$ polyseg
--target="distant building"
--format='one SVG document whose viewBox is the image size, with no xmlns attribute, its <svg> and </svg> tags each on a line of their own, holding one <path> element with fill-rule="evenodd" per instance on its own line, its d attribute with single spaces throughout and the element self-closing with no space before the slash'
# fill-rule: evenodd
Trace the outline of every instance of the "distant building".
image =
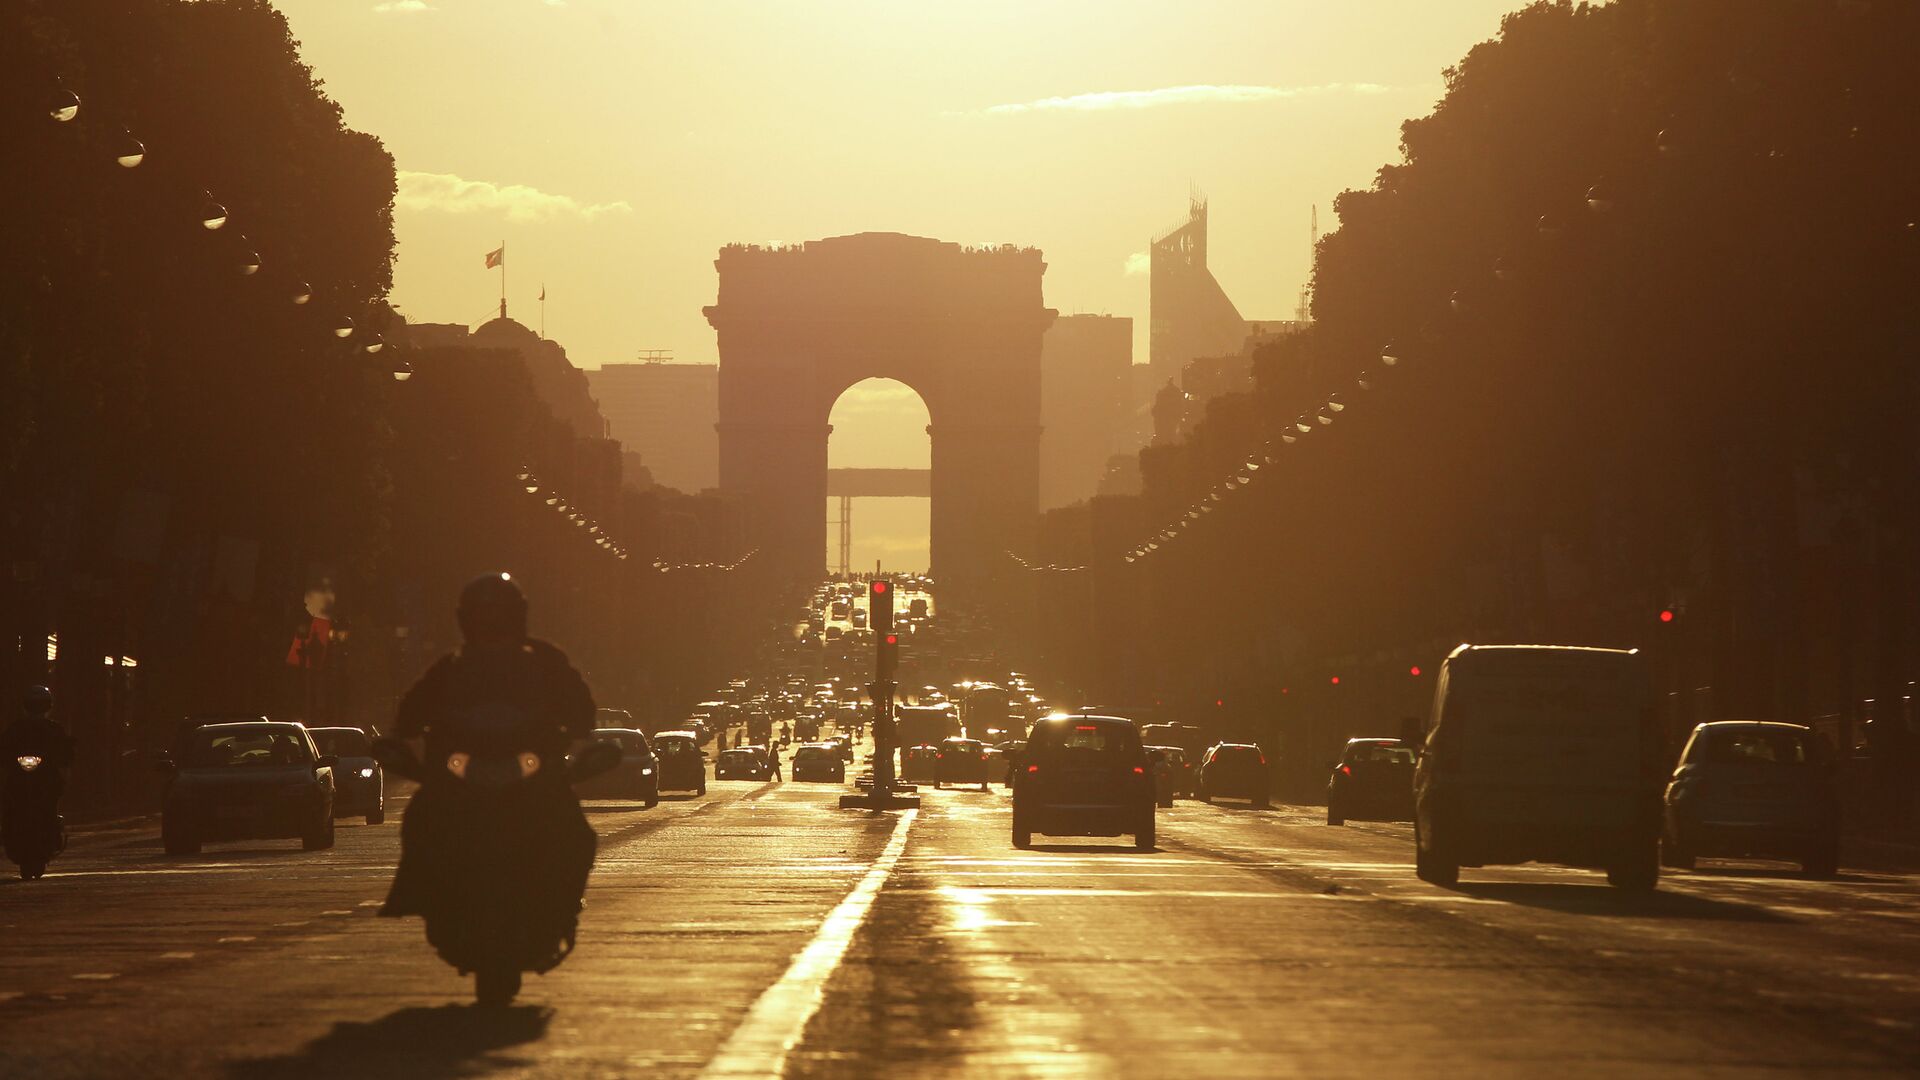
<svg viewBox="0 0 1920 1080">
<path fill-rule="evenodd" d="M 471 333 L 461 324 L 408 323 L 403 331 L 407 346 L 414 348 L 467 348 L 507 350 L 517 354 L 537 395 L 557 419 L 566 423 L 577 437 L 588 439 L 606 439 L 605 422 L 591 395 L 586 375 L 572 364 L 562 346 L 514 320 L 502 317 L 490 320 Z"/>
<path fill-rule="evenodd" d="M 610 364 L 588 373 L 592 391 L 609 423 L 611 434 L 629 450 L 639 452 L 655 484 L 691 493 L 719 486 L 718 403 L 718 366 L 709 364 L 652 362 Z"/>
<path fill-rule="evenodd" d="M 1184 363 L 1197 357 L 1224 355 L 1239 352 L 1251 328 L 1207 267 L 1207 203 L 1197 198 L 1190 203 L 1188 219 L 1152 240 L 1150 247 L 1150 355 L 1155 387 L 1179 376 Z"/>
<path fill-rule="evenodd" d="M 1131 448 L 1132 319 L 1105 315 L 1061 315 L 1052 324 L 1043 337 L 1041 367 L 1040 507 L 1044 510 L 1070 505 L 1094 496 L 1111 454 Z"/>
</svg>

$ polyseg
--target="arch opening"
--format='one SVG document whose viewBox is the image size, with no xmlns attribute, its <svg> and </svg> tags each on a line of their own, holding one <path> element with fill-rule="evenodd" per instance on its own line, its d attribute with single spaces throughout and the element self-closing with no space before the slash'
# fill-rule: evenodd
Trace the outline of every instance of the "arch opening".
<svg viewBox="0 0 1920 1080">
<path fill-rule="evenodd" d="M 850 386 L 837 397 L 830 412 L 831 433 L 828 440 L 829 493 L 825 505 L 827 528 L 826 566 L 831 571 L 870 572 L 877 562 L 884 571 L 925 572 L 930 564 L 931 504 L 925 495 L 871 494 L 866 492 L 892 492 L 915 483 L 914 478 L 893 474 L 840 472 L 835 470 L 916 470 L 923 474 L 931 467 L 930 411 L 921 395 L 903 381 L 869 377 Z"/>
</svg>

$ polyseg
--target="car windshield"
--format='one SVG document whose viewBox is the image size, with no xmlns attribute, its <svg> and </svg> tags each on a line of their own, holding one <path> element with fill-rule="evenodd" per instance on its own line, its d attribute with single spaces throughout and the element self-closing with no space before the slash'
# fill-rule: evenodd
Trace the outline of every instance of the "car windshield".
<svg viewBox="0 0 1920 1080">
<path fill-rule="evenodd" d="M 370 739 L 366 733 L 358 729 L 312 729 L 310 733 L 320 754 L 342 757 L 366 757 L 371 755 Z"/>
<path fill-rule="evenodd" d="M 697 748 L 692 740 L 684 738 L 666 738 L 657 742 L 654 747 L 656 752 L 663 755 L 673 755 L 696 752 Z"/>
<path fill-rule="evenodd" d="M 1376 763 L 1410 765 L 1415 764 L 1415 754 L 1411 748 L 1398 745 L 1376 744 L 1358 744 L 1349 748 L 1347 760 L 1351 763 Z"/>
<path fill-rule="evenodd" d="M 1247 746 L 1221 746 L 1215 752 L 1212 759 L 1215 763 L 1250 764 L 1257 763 L 1261 755 L 1257 747 Z"/>
<path fill-rule="evenodd" d="M 804 747 L 796 752 L 795 757 L 796 762 L 813 760 L 829 756 L 826 750 L 816 747 Z"/>
<path fill-rule="evenodd" d="M 1805 764 L 1809 757 L 1809 749 L 1803 733 L 1781 729 L 1756 728 L 1728 731 L 1710 732 L 1703 749 L 1702 760 L 1717 764 L 1755 764 L 1796 765 Z"/>
<path fill-rule="evenodd" d="M 1092 755 L 1138 751 L 1140 747 L 1137 733 L 1131 724 L 1075 718 L 1049 725 L 1044 741 L 1037 749 L 1048 755 Z"/>
<path fill-rule="evenodd" d="M 302 741 L 289 731 L 253 729 L 240 731 L 202 731 L 194 734 L 186 756 L 186 766 L 196 768 L 214 768 L 260 766 L 282 766 L 306 764 L 311 760 Z"/>
<path fill-rule="evenodd" d="M 601 731 L 595 734 L 594 738 L 599 741 L 611 742 L 620 746 L 624 752 L 637 753 L 643 752 L 645 748 L 644 738 L 629 732 Z"/>
<path fill-rule="evenodd" d="M 758 762 L 759 757 L 757 751 L 741 749 L 742 750 L 728 750 L 723 753 L 721 757 L 736 761 Z"/>
</svg>

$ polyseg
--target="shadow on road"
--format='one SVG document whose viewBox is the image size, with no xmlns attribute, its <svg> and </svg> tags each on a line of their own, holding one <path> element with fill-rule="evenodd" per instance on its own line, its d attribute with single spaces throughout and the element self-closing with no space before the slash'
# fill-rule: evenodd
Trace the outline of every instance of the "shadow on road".
<svg viewBox="0 0 1920 1080">
<path fill-rule="evenodd" d="M 236 1062 L 228 1070 L 236 1080 L 264 1080 L 282 1077 L 405 1077 L 411 1080 L 449 1080 L 486 1075 L 497 1070 L 527 1067 L 532 1059 L 505 1051 L 543 1039 L 553 1014 L 549 1009 L 527 1005 L 489 1011 L 466 1005 L 404 1008 L 372 1022 L 339 1022 L 330 1032 L 290 1055 Z"/>
<path fill-rule="evenodd" d="M 1764 908 L 1667 891 L 1633 895 L 1604 884 L 1536 883 L 1530 882 L 1462 882 L 1456 891 L 1479 898 L 1573 914 L 1654 918 L 1783 923 L 1796 921 Z"/>
<path fill-rule="evenodd" d="M 1140 852 L 1133 844 L 1123 842 L 1110 844 L 1033 844 L 1030 849 L 1034 852 L 1064 854 L 1145 854 L 1149 852 Z M 1152 851 L 1157 852 L 1163 849 L 1156 847 Z"/>
</svg>

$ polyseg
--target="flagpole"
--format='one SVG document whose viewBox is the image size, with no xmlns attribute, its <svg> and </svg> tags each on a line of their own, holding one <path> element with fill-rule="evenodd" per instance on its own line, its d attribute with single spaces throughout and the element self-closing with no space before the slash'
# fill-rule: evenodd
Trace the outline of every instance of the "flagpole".
<svg viewBox="0 0 1920 1080">
<path fill-rule="evenodd" d="M 540 339 L 545 340 L 545 306 L 546 300 L 544 283 L 542 283 L 539 296 L 540 312 Z"/>
<path fill-rule="evenodd" d="M 507 289 L 506 278 L 506 246 L 503 240 L 500 248 L 501 254 L 500 265 L 501 277 L 500 318 L 507 319 L 507 304 L 506 293 Z"/>
</svg>

